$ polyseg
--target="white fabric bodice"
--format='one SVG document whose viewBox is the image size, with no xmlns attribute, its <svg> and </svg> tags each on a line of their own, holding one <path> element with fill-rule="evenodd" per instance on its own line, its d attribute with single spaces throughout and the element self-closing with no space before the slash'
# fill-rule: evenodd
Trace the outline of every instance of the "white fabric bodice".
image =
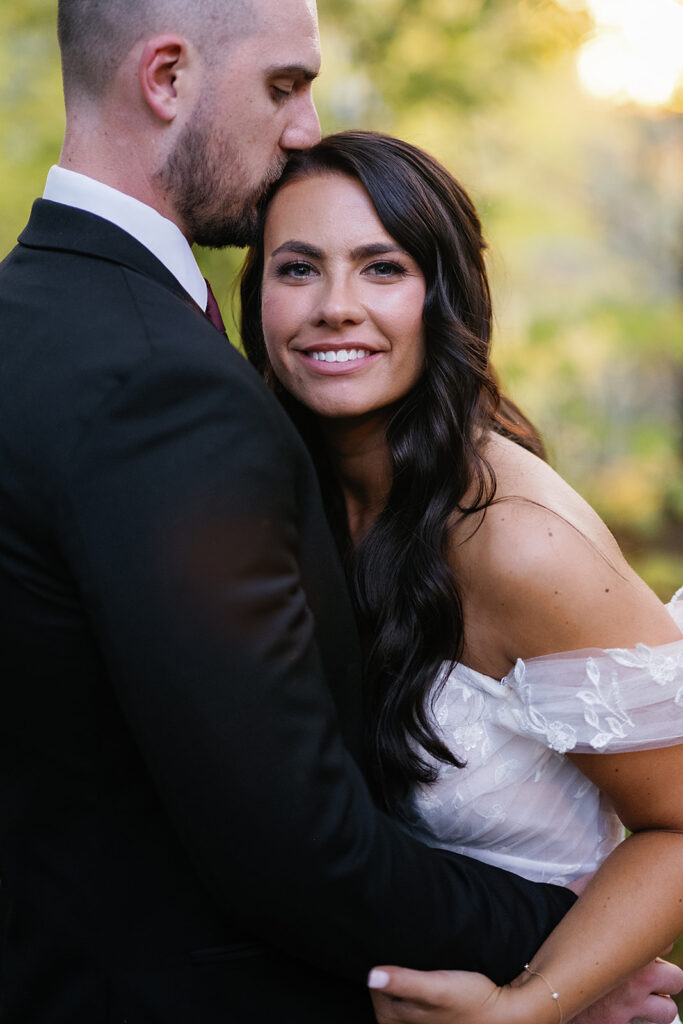
<svg viewBox="0 0 683 1024">
<path fill-rule="evenodd" d="M 429 845 L 443 847 L 507 869 L 532 880 L 564 884 L 596 868 L 623 838 L 624 830 L 609 803 L 564 754 L 632 751 L 683 743 L 683 639 L 654 648 L 639 644 L 635 649 L 581 650 L 519 661 L 503 680 L 493 679 L 459 664 L 447 675 L 432 707 L 438 731 L 445 744 L 467 765 L 461 769 L 440 763 L 438 777 L 432 785 L 417 787 L 405 809 L 406 825 Z M 683 633 L 683 587 L 667 606 Z"/>
</svg>

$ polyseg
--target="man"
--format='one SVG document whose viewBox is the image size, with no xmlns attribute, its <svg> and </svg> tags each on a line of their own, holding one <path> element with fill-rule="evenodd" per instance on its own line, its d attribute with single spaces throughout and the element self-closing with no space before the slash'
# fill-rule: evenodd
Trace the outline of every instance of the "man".
<svg viewBox="0 0 683 1024">
<path fill-rule="evenodd" d="M 374 810 L 359 770 L 361 709 L 358 654 L 352 619 L 306 453 L 271 395 L 203 312 L 217 312 L 187 244 L 244 244 L 252 234 L 258 197 L 279 173 L 288 152 L 314 143 L 320 134 L 310 88 L 320 66 L 314 0 L 59 0 L 59 26 L 68 119 L 63 151 L 18 246 L 0 268 L 0 636 L 5 666 L 0 716 L 2 927 L 0 1021 L 24 1022 L 204 1024 L 373 1020 L 362 977 L 375 961 L 483 969 L 500 979 L 515 974 L 572 901 L 572 894 L 552 886 L 535 886 L 472 861 L 421 848 Z"/>
</svg>

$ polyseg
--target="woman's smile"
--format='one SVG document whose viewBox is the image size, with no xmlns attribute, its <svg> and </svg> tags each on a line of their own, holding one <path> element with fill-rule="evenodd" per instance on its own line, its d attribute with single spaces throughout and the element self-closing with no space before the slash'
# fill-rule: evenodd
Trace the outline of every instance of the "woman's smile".
<svg viewBox="0 0 683 1024">
<path fill-rule="evenodd" d="M 317 361 L 321 361 L 329 363 L 344 363 L 348 361 L 354 362 L 365 358 L 373 353 L 367 350 L 360 348 L 351 348 L 325 349 L 317 348 L 303 354 Z"/>
<path fill-rule="evenodd" d="M 339 174 L 320 174 L 286 184 L 272 202 L 265 227 L 265 258 L 262 308 L 264 336 L 271 364 L 278 379 L 296 398 L 321 416 L 347 418 L 388 407 L 409 391 L 421 374 L 424 361 L 424 335 L 422 317 L 425 294 L 425 279 L 415 260 L 386 232 L 365 189 L 358 181 Z"/>
<path fill-rule="evenodd" d="M 374 349 L 359 345 L 331 345 L 320 343 L 307 350 L 296 350 L 306 362 L 316 364 L 307 368 L 312 372 L 326 376 L 345 375 L 365 370 L 370 367 L 381 353 Z"/>
</svg>

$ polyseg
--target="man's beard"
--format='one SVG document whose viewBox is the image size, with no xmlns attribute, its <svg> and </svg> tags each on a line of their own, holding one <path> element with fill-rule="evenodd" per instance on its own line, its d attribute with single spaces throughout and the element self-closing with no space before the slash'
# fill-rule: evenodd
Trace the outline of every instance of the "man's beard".
<svg viewBox="0 0 683 1024">
<path fill-rule="evenodd" d="M 227 246 L 244 247 L 252 244 L 256 238 L 258 219 L 258 205 L 273 183 L 281 176 L 284 163 L 279 161 L 269 168 L 262 182 L 246 195 L 239 186 L 250 178 L 238 148 L 227 140 L 220 147 L 215 143 L 216 131 L 208 128 L 200 106 L 194 123 L 186 125 L 165 165 L 157 174 L 157 179 L 174 206 L 184 232 L 191 241 L 203 246 L 218 248 Z"/>
</svg>

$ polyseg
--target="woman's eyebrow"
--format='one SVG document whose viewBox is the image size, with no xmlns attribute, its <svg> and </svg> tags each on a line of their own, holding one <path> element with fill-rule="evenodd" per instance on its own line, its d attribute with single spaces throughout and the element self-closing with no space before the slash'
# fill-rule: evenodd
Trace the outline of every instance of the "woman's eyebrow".
<svg viewBox="0 0 683 1024">
<path fill-rule="evenodd" d="M 275 249 L 271 254 L 272 258 L 283 252 L 289 252 L 315 259 L 321 259 L 325 256 L 322 251 L 309 243 L 295 240 L 288 240 Z"/>
<path fill-rule="evenodd" d="M 379 242 L 375 243 L 371 243 L 354 248 L 350 253 L 351 260 L 356 260 L 378 255 L 393 253 L 398 253 L 406 256 L 410 255 L 404 249 L 399 246 L 384 242 Z"/>
<path fill-rule="evenodd" d="M 350 259 L 354 261 L 375 256 L 396 253 L 408 256 L 409 254 L 402 247 L 386 242 L 377 242 L 361 245 L 351 250 L 349 254 Z M 272 258 L 284 252 L 293 253 L 311 258 L 320 260 L 324 258 L 324 252 L 310 243 L 292 239 L 283 243 L 270 254 Z"/>
</svg>

